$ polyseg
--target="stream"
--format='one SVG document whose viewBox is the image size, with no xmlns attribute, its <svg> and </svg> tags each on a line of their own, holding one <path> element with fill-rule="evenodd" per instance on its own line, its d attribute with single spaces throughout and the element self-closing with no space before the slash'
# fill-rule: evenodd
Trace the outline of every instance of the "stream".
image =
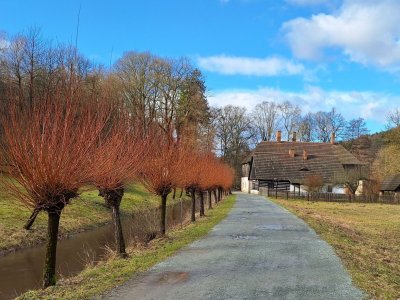
<svg viewBox="0 0 400 300">
<path fill-rule="evenodd" d="M 45 245 L 41 245 L 33 248 L 28 248 L 0 257 L 0 299 L 13 299 L 22 293 L 32 289 L 37 289 L 41 287 L 41 283 L 45 253 Z M 105 245 L 113 245 L 113 233 L 111 224 L 109 224 L 90 231 L 84 232 L 74 235 L 69 239 L 61 240 L 58 242 L 57 261 L 57 269 L 58 279 L 62 277 L 69 277 L 75 275 L 84 269 L 89 259 L 96 261 L 101 260 L 105 253 Z"/>
</svg>

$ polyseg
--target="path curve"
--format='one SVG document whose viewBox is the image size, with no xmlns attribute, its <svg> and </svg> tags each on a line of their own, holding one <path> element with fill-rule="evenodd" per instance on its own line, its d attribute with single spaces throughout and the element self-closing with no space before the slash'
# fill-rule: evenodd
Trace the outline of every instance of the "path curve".
<svg viewBox="0 0 400 300">
<path fill-rule="evenodd" d="M 286 210 L 261 196 L 238 193 L 237 200 L 230 214 L 205 237 L 191 244 L 168 259 L 103 296 L 104 299 L 271 299 L 362 299 L 363 295 L 352 283 L 340 260 L 329 245 L 323 241 L 301 220 Z"/>
</svg>

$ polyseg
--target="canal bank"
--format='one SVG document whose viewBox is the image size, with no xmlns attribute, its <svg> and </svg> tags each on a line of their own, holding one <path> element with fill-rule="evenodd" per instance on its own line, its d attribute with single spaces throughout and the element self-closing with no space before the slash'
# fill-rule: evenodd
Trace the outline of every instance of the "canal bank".
<svg viewBox="0 0 400 300">
<path fill-rule="evenodd" d="M 45 249 L 44 245 L 46 233 L 46 214 L 41 213 L 29 232 L 22 228 L 30 213 L 28 209 L 19 205 L 3 194 L 0 198 L 0 232 L 1 238 L 0 245 L 3 253 L 0 257 L 0 299 L 10 299 L 28 290 L 39 288 L 41 284 Z M 57 272 L 59 278 L 67 278 L 75 275 L 82 271 L 87 266 L 102 260 L 110 253 L 107 249 L 112 248 L 113 238 L 112 228 L 110 224 L 111 218 L 109 210 L 104 206 L 104 201 L 95 190 L 84 192 L 80 198 L 73 201 L 71 205 L 67 206 L 61 217 L 61 226 L 57 257 Z M 155 231 L 158 225 L 158 221 L 151 221 L 150 215 L 156 219 L 159 198 L 150 194 L 141 185 L 131 185 L 128 190 L 121 207 L 125 234 L 128 242 L 134 243 L 142 239 L 147 239 L 145 230 Z M 176 210 L 181 208 L 180 201 L 170 199 L 170 207 L 174 207 L 169 215 L 169 225 L 174 226 L 179 225 L 181 215 Z M 187 211 L 190 204 L 188 200 L 183 200 L 183 209 Z M 141 227 L 135 226 L 139 222 L 146 223 Z"/>
</svg>

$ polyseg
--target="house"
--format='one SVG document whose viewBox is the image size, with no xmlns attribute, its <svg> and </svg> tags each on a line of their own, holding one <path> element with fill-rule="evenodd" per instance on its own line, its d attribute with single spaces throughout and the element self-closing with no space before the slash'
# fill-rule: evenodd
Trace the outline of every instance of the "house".
<svg viewBox="0 0 400 300">
<path fill-rule="evenodd" d="M 286 142 L 281 140 L 281 132 L 278 131 L 276 141 L 269 142 L 265 141 L 259 143 L 249 156 L 242 163 L 242 168 L 241 191 L 251 193 L 258 193 L 262 187 L 279 191 L 290 191 L 294 192 L 305 193 L 307 188 L 305 184 L 310 176 L 319 177 L 322 184 L 321 191 L 343 194 L 347 191 L 344 185 L 346 171 L 352 170 L 363 165 L 363 164 L 341 145 L 336 143 L 334 134 L 330 143 L 297 142 L 295 132 L 291 142 Z"/>
<path fill-rule="evenodd" d="M 400 196 L 400 174 L 396 174 L 398 175 L 391 176 L 384 179 L 381 184 L 380 191 L 382 195 L 386 193 L 393 194 L 397 195 L 395 196 Z"/>
</svg>

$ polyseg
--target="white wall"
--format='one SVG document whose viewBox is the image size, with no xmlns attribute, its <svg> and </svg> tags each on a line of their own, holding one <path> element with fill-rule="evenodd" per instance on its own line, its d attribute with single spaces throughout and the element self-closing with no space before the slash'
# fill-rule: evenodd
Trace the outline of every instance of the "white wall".
<svg viewBox="0 0 400 300">
<path fill-rule="evenodd" d="M 339 194 L 345 194 L 345 187 L 340 185 L 337 185 L 332 187 L 332 193 Z M 290 185 L 290 192 L 294 192 L 298 193 L 298 186 Z M 304 185 L 301 185 L 300 188 L 300 193 L 303 194 L 307 194 L 307 191 Z M 329 184 L 326 184 L 322 187 L 321 192 L 323 193 L 327 193 Z"/>
<path fill-rule="evenodd" d="M 250 181 L 249 183 L 248 177 L 242 177 L 241 180 L 241 191 L 244 192 L 248 193 L 249 191 L 249 187 Z"/>
</svg>

